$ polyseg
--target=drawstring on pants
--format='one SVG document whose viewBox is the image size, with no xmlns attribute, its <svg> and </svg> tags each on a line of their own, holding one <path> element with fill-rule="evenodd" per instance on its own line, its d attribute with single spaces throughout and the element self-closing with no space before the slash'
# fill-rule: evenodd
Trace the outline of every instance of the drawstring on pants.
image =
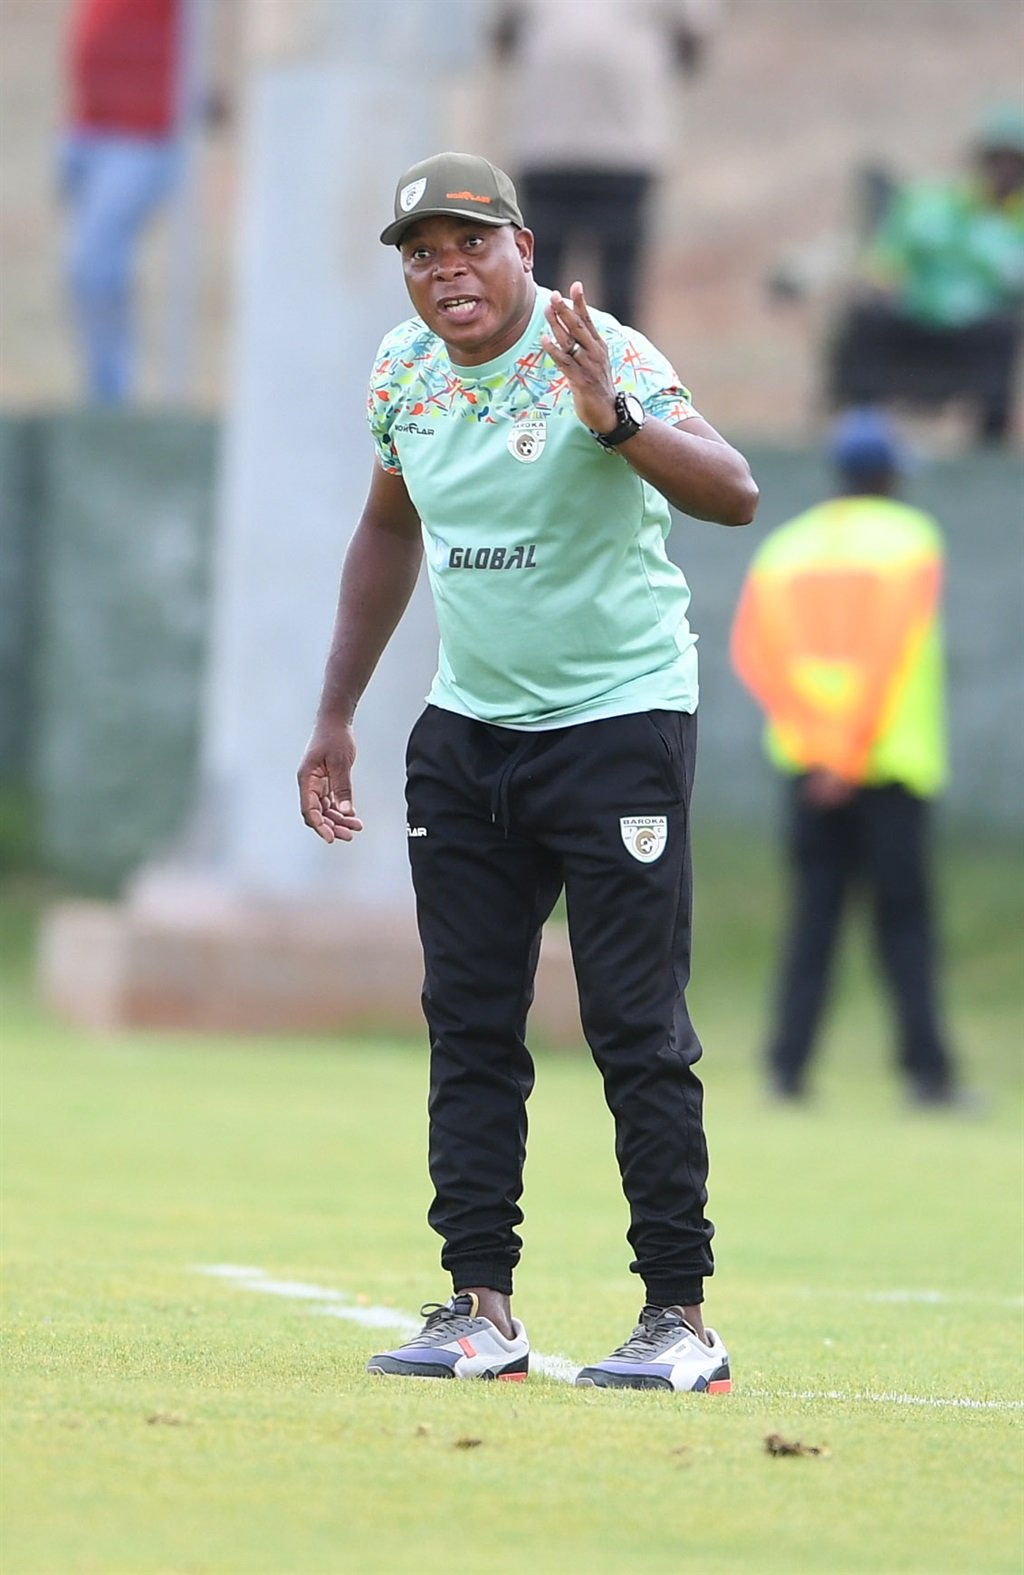
<svg viewBox="0 0 1024 1575">
<path fill-rule="evenodd" d="M 493 783 L 491 795 L 491 822 L 501 826 L 507 839 L 509 832 L 509 799 L 512 774 L 525 757 L 535 742 L 533 734 L 528 736 L 518 745 L 507 758 Z"/>
</svg>

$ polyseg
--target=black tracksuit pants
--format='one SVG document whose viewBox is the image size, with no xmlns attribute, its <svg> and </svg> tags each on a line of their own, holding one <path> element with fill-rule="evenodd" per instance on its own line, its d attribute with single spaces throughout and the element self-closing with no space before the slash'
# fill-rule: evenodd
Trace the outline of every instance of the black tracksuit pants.
<svg viewBox="0 0 1024 1575">
<path fill-rule="evenodd" d="M 805 802 L 802 776 L 790 785 L 788 842 L 793 888 L 791 916 L 781 964 L 776 1019 L 768 1050 L 768 1062 L 779 1088 L 797 1094 L 802 1087 L 827 996 L 833 959 L 846 901 L 856 882 L 863 881 L 871 894 L 876 946 L 899 1023 L 899 1066 L 910 1084 L 924 1094 L 945 1094 L 954 1084 L 954 1069 L 939 1021 L 935 972 L 935 953 L 927 872 L 927 802 L 896 784 L 860 788 L 846 804 L 823 811 Z"/>
<path fill-rule="evenodd" d="M 407 754 L 409 847 L 425 963 L 424 1006 L 431 1046 L 429 1165 L 435 1193 L 428 1220 L 444 1241 L 441 1260 L 458 1289 L 479 1284 L 509 1294 L 520 1253 L 521 1196 L 527 1132 L 526 1104 L 535 1075 L 524 1037 L 542 928 L 564 885 L 582 1022 L 614 1118 L 617 1156 L 630 1214 L 628 1237 L 650 1301 L 660 1306 L 701 1301 L 702 1279 L 712 1273 L 711 1226 L 705 1217 L 707 1158 L 702 1119 L 702 1087 L 692 1069 L 702 1052 L 684 1002 L 689 973 L 691 896 L 689 805 L 695 758 L 696 718 L 676 711 L 642 713 L 527 734 L 429 706 L 412 730 Z"/>
</svg>

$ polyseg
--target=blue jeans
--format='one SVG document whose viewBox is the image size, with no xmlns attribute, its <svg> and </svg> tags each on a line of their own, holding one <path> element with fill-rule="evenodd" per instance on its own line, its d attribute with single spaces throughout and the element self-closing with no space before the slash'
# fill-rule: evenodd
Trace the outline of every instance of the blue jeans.
<svg viewBox="0 0 1024 1575">
<path fill-rule="evenodd" d="M 60 190 L 70 212 L 65 269 L 90 398 L 103 403 L 118 404 L 130 397 L 135 367 L 135 343 L 133 315 L 134 254 L 143 226 L 174 187 L 179 165 L 179 147 L 175 139 L 73 131 L 62 142 L 59 159 Z"/>
</svg>

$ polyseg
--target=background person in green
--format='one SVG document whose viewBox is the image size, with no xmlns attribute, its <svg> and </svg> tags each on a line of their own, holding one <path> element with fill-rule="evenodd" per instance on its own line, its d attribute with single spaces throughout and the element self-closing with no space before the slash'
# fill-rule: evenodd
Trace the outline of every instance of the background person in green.
<svg viewBox="0 0 1024 1575">
<path fill-rule="evenodd" d="M 899 1067 L 914 1104 L 943 1105 L 963 1102 L 937 1003 L 935 951 L 927 866 L 928 806 L 945 781 L 944 674 L 939 612 L 944 547 L 933 518 L 895 499 L 903 458 L 885 417 L 869 409 L 850 412 L 837 425 L 830 448 L 839 479 L 838 494 L 770 533 L 751 562 L 734 622 L 732 647 L 735 670 L 767 713 L 767 748 L 775 764 L 790 778 L 787 841 L 793 887 L 789 927 L 782 948 L 776 1005 L 766 1055 L 771 1090 L 781 1099 L 801 1099 L 826 999 L 844 906 L 858 882 L 870 891 L 879 956 L 897 1015 Z"/>
<path fill-rule="evenodd" d="M 975 405 L 978 435 L 985 441 L 1004 441 L 1012 427 L 1015 365 L 1020 343 L 1020 314 L 1024 296 L 1024 108 L 1009 104 L 992 111 L 979 126 L 972 143 L 970 171 L 958 180 L 911 183 L 895 194 L 865 257 L 863 294 L 850 307 L 836 338 L 831 372 L 834 403 L 855 406 L 898 398 L 925 401 L 960 398 Z"/>
<path fill-rule="evenodd" d="M 370 1360 L 372 1372 L 442 1378 L 523 1379 L 529 1367 L 529 1339 L 511 1310 L 532 1063 L 524 1038 L 542 927 L 564 886 L 583 1028 L 604 1080 L 645 1304 L 633 1335 L 609 1358 L 580 1373 L 583 1384 L 694 1390 L 729 1387 L 727 1351 L 702 1319 L 703 1279 L 712 1272 L 698 1042 L 686 1009 L 690 945 L 689 799 L 695 758 L 696 659 L 685 577 L 667 558 L 668 504 L 724 525 L 750 521 L 758 495 L 745 460 L 696 414 L 674 370 L 647 339 L 588 306 L 579 282 L 567 297 L 532 280 L 533 241 L 507 174 L 474 155 L 437 154 L 401 177 L 383 243 L 397 246 L 415 315 L 384 338 L 371 375 L 368 411 L 377 454 L 367 502 L 345 557 L 336 623 L 315 730 L 298 774 L 303 818 L 328 843 L 361 830 L 352 795 L 353 712 L 426 560 L 440 631 L 439 667 L 407 750 L 408 841 L 426 972 L 423 999 L 431 1040 L 429 1163 L 435 1194 L 429 1213 L 455 1293 L 447 1304 L 432 1304 L 417 1338 Z"/>
</svg>

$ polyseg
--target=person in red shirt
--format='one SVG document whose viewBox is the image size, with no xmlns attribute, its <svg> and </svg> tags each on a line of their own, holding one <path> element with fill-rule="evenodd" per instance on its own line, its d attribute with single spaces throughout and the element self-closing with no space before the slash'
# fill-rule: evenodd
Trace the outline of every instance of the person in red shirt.
<svg viewBox="0 0 1024 1575">
<path fill-rule="evenodd" d="M 120 404 L 131 396 L 135 366 L 135 341 L 132 306 L 135 254 L 144 227 L 173 189 L 179 166 L 179 52 L 182 0 L 78 0 L 72 9 L 66 59 L 69 107 L 61 151 L 61 191 L 69 213 L 65 270 L 89 397 L 105 404 Z"/>
</svg>

